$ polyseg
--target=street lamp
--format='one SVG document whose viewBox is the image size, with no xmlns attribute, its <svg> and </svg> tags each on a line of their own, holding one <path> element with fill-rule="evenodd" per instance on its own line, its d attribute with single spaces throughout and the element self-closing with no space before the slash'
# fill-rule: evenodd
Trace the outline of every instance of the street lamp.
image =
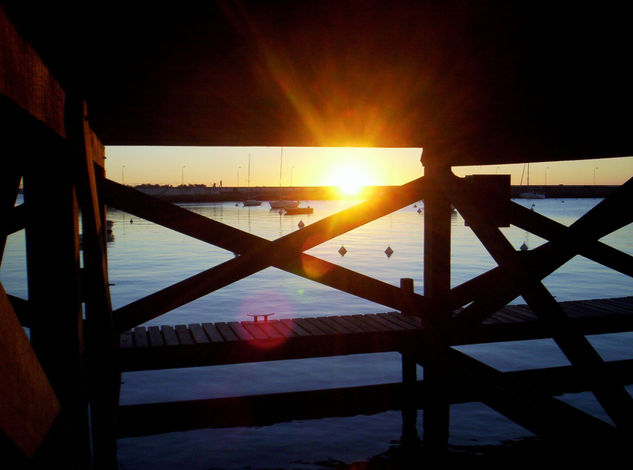
<svg viewBox="0 0 633 470">
<path fill-rule="evenodd" d="M 596 183 L 596 170 L 598 170 L 598 167 L 594 167 L 593 174 L 593 185 L 597 184 Z"/>
<path fill-rule="evenodd" d="M 547 185 L 547 171 L 549 168 L 550 167 L 546 167 L 545 170 L 544 186 L 545 185 Z"/>
<path fill-rule="evenodd" d="M 240 188 L 239 187 L 239 171 L 241 167 L 242 166 L 238 166 L 237 169 L 237 183 L 236 187 Z"/>
</svg>

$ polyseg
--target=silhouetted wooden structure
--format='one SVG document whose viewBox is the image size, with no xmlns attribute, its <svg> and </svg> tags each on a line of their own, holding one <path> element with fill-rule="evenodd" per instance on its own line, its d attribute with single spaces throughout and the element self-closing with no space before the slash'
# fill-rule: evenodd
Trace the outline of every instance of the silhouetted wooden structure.
<svg viewBox="0 0 633 470">
<path fill-rule="evenodd" d="M 531 431 L 556 443 L 603 448 L 631 439 L 633 400 L 622 384 L 631 383 L 630 363 L 606 364 L 585 338 L 586 333 L 630 330 L 631 300 L 559 304 L 540 281 L 578 254 L 629 276 L 633 275 L 632 258 L 597 241 L 633 220 L 631 180 L 568 228 L 510 202 L 508 177 L 494 175 L 461 179 L 452 175 L 451 166 L 565 160 L 633 155 L 630 114 L 632 93 L 627 74 L 628 16 L 614 7 L 484 2 L 216 2 L 164 9 L 127 6 L 121 11 L 105 1 L 86 7 L 8 3 L 0 9 L 0 102 L 2 159 L 0 177 L 1 255 L 7 234 L 25 228 L 27 246 L 28 300 L 0 293 L 2 363 L 2 454 L 27 467 L 116 468 L 116 436 L 146 433 L 138 419 L 163 409 L 165 418 L 155 431 L 218 425 L 196 421 L 199 409 L 231 410 L 231 414 L 217 413 L 223 426 L 268 422 L 324 413 L 296 406 L 309 393 L 255 397 L 240 402 L 241 410 L 231 400 L 123 408 L 117 425 L 120 370 L 266 359 L 248 356 L 247 335 L 297 335 L 265 354 L 287 357 L 387 350 L 403 352 L 403 383 L 362 389 L 365 400 L 349 400 L 362 390 L 342 390 L 336 395 L 345 406 L 330 412 L 335 415 L 382 407 L 403 409 L 403 424 L 409 430 L 418 406 L 424 406 L 424 445 L 439 452 L 447 446 L 449 404 L 464 399 L 479 399 Z M 202 217 L 105 179 L 103 145 L 270 145 L 422 147 L 425 176 L 386 193 L 380 200 L 359 205 L 271 242 Z M 143 330 L 141 323 L 272 265 L 394 309 L 402 314 L 313 320 L 314 327 L 346 340 L 322 343 L 304 320 L 261 325 L 207 325 Z M 104 215 L 107 204 L 236 253 L 237 257 L 114 311 L 109 297 Z M 425 201 L 424 295 L 416 294 L 409 280 L 396 287 L 304 254 L 307 249 L 421 199 Z M 551 335 L 572 364 L 568 369 L 504 374 L 451 348 L 453 344 L 546 335 Z M 456 287 L 450 288 L 450 203 L 454 204 L 499 266 Z M 607 424 L 552 397 L 565 388 L 591 390 L 614 424 Z M 512 224 L 549 240 L 540 248 L 517 253 L 497 227 Z M 521 294 L 538 320 L 494 322 L 521 312 L 505 304 Z M 257 404 L 280 402 L 290 404 L 275 416 L 257 416 Z M 315 391 L 309 396 L 326 407 L 335 391 Z M 603 318 L 574 318 L 568 307 L 583 316 L 602 308 Z M 21 178 L 24 185 L 24 205 L 13 207 Z M 464 383 L 474 385 L 474 398 L 457 393 Z M 415 363 L 424 365 L 424 382 L 415 377 Z M 79 249 L 79 215 L 82 223 L 83 253 Z M 189 420 L 174 421 L 171 407 Z M 133 348 L 127 348 L 128 332 L 133 327 Z M 30 329 L 28 340 L 18 322 Z"/>
</svg>

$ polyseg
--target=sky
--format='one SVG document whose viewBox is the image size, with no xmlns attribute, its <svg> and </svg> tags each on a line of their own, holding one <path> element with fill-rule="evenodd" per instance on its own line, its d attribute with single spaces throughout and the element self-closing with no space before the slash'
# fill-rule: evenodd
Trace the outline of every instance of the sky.
<svg viewBox="0 0 633 470">
<path fill-rule="evenodd" d="M 111 147 L 106 147 L 106 174 L 108 178 L 127 185 L 154 184 L 168 185 L 193 184 L 236 186 L 325 186 L 401 185 L 424 174 L 420 159 L 422 149 L 410 148 L 393 149 L 375 148 L 234 147 Z M 567 185 L 620 185 L 633 176 L 633 157 L 607 159 L 534 163 L 530 164 L 530 184 Z M 527 182 L 523 164 L 511 165 L 453 167 L 453 172 L 459 176 L 474 174 L 511 174 L 511 184 L 516 185 Z"/>
</svg>

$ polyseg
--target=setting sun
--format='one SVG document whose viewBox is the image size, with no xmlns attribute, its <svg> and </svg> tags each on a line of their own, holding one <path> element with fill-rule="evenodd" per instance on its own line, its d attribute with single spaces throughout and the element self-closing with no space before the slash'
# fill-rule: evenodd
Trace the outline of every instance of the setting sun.
<svg viewBox="0 0 633 470">
<path fill-rule="evenodd" d="M 372 184 L 366 171 L 361 167 L 357 165 L 346 165 L 334 170 L 329 179 L 329 184 L 338 187 L 342 195 L 347 196 L 357 196 L 365 186 Z"/>
</svg>

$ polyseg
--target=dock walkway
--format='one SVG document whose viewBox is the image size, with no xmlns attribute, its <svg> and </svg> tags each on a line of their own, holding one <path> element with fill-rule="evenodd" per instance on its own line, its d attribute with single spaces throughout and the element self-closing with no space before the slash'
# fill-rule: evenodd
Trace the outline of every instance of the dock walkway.
<svg viewBox="0 0 633 470">
<path fill-rule="evenodd" d="M 123 371 L 175 368 L 355 354 L 399 351 L 418 340 L 425 327 L 419 318 L 392 312 L 387 313 L 270 320 L 266 321 L 221 322 L 184 325 L 139 327 L 122 333 L 120 337 L 120 366 Z M 552 337 L 552 331 L 525 305 L 507 305 L 454 345 L 526 340 Z M 584 334 L 602 334 L 633 330 L 633 297 L 560 302 L 572 324 Z"/>
</svg>

